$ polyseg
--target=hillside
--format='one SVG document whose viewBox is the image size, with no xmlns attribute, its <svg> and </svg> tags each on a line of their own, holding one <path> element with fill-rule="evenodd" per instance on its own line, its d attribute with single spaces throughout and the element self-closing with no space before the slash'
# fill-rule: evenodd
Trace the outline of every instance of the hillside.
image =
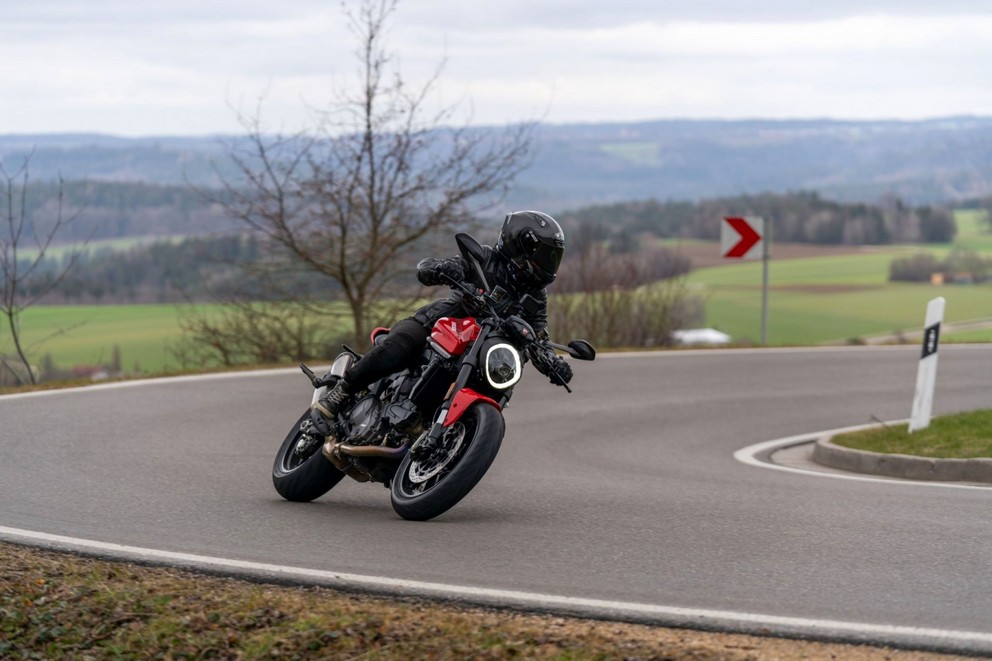
<svg viewBox="0 0 992 661">
<path fill-rule="evenodd" d="M 755 120 L 751 121 L 710 121 L 670 120 L 630 123 L 540 125 L 533 165 L 520 176 L 506 204 L 560 210 L 633 199 L 692 200 L 742 194 L 812 190 L 834 200 L 873 202 L 890 193 L 914 204 L 954 201 L 992 195 L 992 118 L 957 117 L 918 121 Z M 226 146 L 237 138 L 205 137 L 156 137 L 129 139 L 95 135 L 0 136 L 0 163 L 16 164 L 33 149 L 32 175 L 35 180 L 70 179 L 141 182 L 165 185 L 193 184 L 208 187 L 219 185 L 218 173 L 231 172 Z"/>
</svg>

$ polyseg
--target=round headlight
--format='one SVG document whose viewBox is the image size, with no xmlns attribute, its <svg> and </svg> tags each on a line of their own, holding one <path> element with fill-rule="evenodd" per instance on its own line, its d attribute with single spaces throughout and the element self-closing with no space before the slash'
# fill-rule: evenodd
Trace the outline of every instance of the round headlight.
<svg viewBox="0 0 992 661">
<path fill-rule="evenodd" d="M 521 375 L 521 364 L 519 352 L 510 344 L 501 343 L 491 346 L 488 350 L 486 356 L 486 378 L 494 388 L 501 389 L 509 388 L 519 380 Z"/>
</svg>

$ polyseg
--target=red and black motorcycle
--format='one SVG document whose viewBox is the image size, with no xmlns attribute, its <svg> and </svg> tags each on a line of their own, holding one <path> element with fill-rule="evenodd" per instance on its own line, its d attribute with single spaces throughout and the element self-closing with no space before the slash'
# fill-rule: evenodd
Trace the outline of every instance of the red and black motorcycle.
<svg viewBox="0 0 992 661">
<path fill-rule="evenodd" d="M 471 235 L 457 234 L 458 249 L 484 285 L 481 291 L 469 283 L 450 282 L 469 299 L 470 309 L 482 311 L 473 318 L 441 318 L 435 324 L 419 364 L 376 382 L 355 395 L 337 414 L 335 435 L 323 438 L 313 432 L 309 409 L 300 417 L 279 448 L 271 474 L 277 492 L 287 500 L 307 502 L 322 496 L 347 476 L 359 481 L 385 483 L 391 490 L 391 501 L 396 513 L 408 520 L 427 520 L 442 514 L 466 496 L 485 474 L 499 450 L 504 432 L 503 412 L 521 375 L 527 347 L 538 341 L 533 329 L 517 312 L 538 303 L 527 295 L 516 305 L 508 305 L 508 294 L 499 287 L 489 288 L 481 267 L 484 251 Z M 301 364 L 314 387 L 312 404 L 339 380 L 360 355 L 347 345 L 325 375 L 319 377 Z M 595 359 L 595 349 L 585 340 L 574 340 L 567 345 L 549 344 L 581 361 Z M 378 328 L 372 332 L 372 342 L 381 341 L 388 329 Z M 431 451 L 409 451 L 422 444 Z"/>
</svg>

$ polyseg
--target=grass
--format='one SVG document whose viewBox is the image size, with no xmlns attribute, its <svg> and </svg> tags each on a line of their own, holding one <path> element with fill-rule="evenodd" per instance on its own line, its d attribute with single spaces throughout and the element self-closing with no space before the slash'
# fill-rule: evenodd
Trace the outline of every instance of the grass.
<svg viewBox="0 0 992 661">
<path fill-rule="evenodd" d="M 50 354 L 56 366 L 63 369 L 79 365 L 103 365 L 110 362 L 115 346 L 120 348 L 122 369 L 129 374 L 159 374 L 178 371 L 182 366 L 169 350 L 182 337 L 178 318 L 189 306 L 166 304 L 135 305 L 33 306 L 21 315 L 21 333 L 33 364 L 39 365 L 44 355 Z M 13 353 L 13 347 L 5 328 L 0 326 L 0 353 Z M 197 305 L 195 309 L 206 314 L 219 314 L 224 308 L 220 305 Z M 200 365 L 205 369 L 216 365 Z"/>
<path fill-rule="evenodd" d="M 933 655 L 869 647 L 722 634 L 508 612 L 344 594 L 326 589 L 306 589 L 257 584 L 175 570 L 103 561 L 0 544 L 0 658 L 101 658 L 236 659 L 280 658 L 365 659 L 657 659 L 732 660 L 781 658 L 879 660 L 934 659 Z"/>
<path fill-rule="evenodd" d="M 911 455 L 932 458 L 956 458 L 963 459 L 992 457 L 992 408 L 933 418 L 929 427 L 909 434 L 908 425 L 884 426 L 832 437 L 832 443 L 850 448 L 882 453 Z"/>
<path fill-rule="evenodd" d="M 34 363 L 39 363 L 43 355 L 50 354 L 58 367 L 65 368 L 77 365 L 93 365 L 109 363 L 115 346 L 120 348 L 122 367 L 129 372 L 161 373 L 179 367 L 168 351 L 169 342 L 177 339 L 180 333 L 178 318 L 180 307 L 169 305 L 88 305 L 84 306 L 34 306 L 23 313 L 21 319 L 21 333 Z M 5 329 L 0 329 L 0 352 L 10 351 L 9 337 Z"/>
<path fill-rule="evenodd" d="M 61 260 L 76 250 L 91 255 L 102 251 L 123 252 L 136 247 L 145 246 L 155 243 L 169 243 L 176 244 L 190 237 L 186 235 L 150 235 L 144 236 L 92 240 L 84 244 L 71 243 L 67 244 L 60 243 L 51 245 L 46 252 L 46 258 Z M 30 246 L 29 241 L 18 255 L 23 259 L 34 259 L 38 253 L 38 249 Z"/>
<path fill-rule="evenodd" d="M 925 250 L 943 256 L 953 248 L 950 244 L 931 246 L 887 246 L 856 254 L 775 260 L 770 263 L 769 343 L 780 345 L 806 345 L 840 341 L 921 328 L 926 302 L 938 294 L 947 298 L 946 323 L 992 317 L 992 285 L 934 287 L 922 284 L 888 283 L 888 266 L 893 258 Z M 21 329 L 36 365 L 47 352 L 60 368 L 109 362 L 115 346 L 119 347 L 125 372 L 155 374 L 177 370 L 178 364 L 167 348 L 179 338 L 178 312 L 181 308 L 171 305 L 114 305 L 106 306 L 35 306 L 23 314 Z M 705 300 L 705 324 L 731 334 L 738 342 L 757 341 L 760 334 L 761 294 L 761 265 L 759 261 L 696 270 L 687 278 L 691 288 Z M 992 238 L 984 211 L 960 210 L 955 214 L 959 230 L 953 246 L 977 250 L 992 257 Z M 992 341 L 992 331 L 975 330 L 957 333 L 948 329 L 944 337 L 948 341 Z M 9 334 L 0 327 L 0 353 L 11 353 Z M 128 240 L 115 244 L 121 250 L 138 240 Z M 645 146 L 625 145 L 624 149 L 640 149 Z"/>
<path fill-rule="evenodd" d="M 957 210 L 954 215 L 958 231 L 953 244 L 957 247 L 982 252 L 992 255 L 992 227 L 989 222 L 987 210 Z"/>
<path fill-rule="evenodd" d="M 943 334 L 940 339 L 941 342 L 960 343 L 985 343 L 992 342 L 992 328 L 986 329 L 954 332 Z"/>
<path fill-rule="evenodd" d="M 862 253 L 775 261 L 774 255 L 769 266 L 769 344 L 802 345 L 838 341 L 921 328 L 927 301 L 939 295 L 947 299 L 945 323 L 992 318 L 992 285 L 934 287 L 928 284 L 888 283 L 888 268 L 892 259 L 926 250 L 943 258 L 953 247 L 972 249 L 992 257 L 992 234 L 988 233 L 984 211 L 958 211 L 959 232 L 954 245 L 916 246 L 888 246 Z M 688 282 L 705 302 L 706 324 L 728 333 L 738 340 L 757 340 L 760 332 L 762 266 L 759 260 L 739 264 L 700 269 L 689 275 Z M 985 332 L 976 331 L 961 335 L 976 342 L 988 337 Z"/>
<path fill-rule="evenodd" d="M 835 291 L 829 290 L 772 288 L 769 294 L 769 343 L 774 344 L 807 345 L 922 328 L 927 302 L 935 296 L 944 296 L 947 300 L 945 322 L 950 323 L 992 317 L 992 286 L 935 288 L 928 285 L 893 284 L 881 287 Z M 760 325 L 761 298 L 760 288 L 724 287 L 707 287 L 700 290 L 706 303 L 706 324 L 727 332 L 736 338 L 756 339 Z"/>
</svg>

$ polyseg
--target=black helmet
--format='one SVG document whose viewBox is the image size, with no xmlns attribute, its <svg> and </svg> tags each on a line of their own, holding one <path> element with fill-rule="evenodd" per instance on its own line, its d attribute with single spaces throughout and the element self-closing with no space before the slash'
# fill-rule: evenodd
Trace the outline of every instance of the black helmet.
<svg viewBox="0 0 992 661">
<path fill-rule="evenodd" d="M 564 252 L 564 234 L 560 226 L 550 215 L 535 211 L 518 211 L 506 215 L 495 250 L 511 263 L 511 274 L 517 284 L 526 287 L 544 287 L 553 283 Z"/>
</svg>

